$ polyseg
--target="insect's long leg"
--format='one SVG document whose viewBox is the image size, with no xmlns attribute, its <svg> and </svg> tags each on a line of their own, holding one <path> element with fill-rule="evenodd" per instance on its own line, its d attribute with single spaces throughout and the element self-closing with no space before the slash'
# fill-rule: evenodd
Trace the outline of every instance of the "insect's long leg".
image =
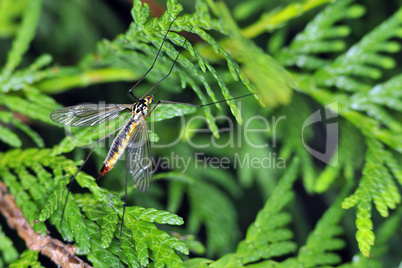
<svg viewBox="0 0 402 268">
<path fill-rule="evenodd" d="M 128 154 L 126 157 L 126 166 L 125 185 L 125 195 L 124 200 L 122 217 L 120 229 L 119 236 L 119 267 L 121 267 L 121 242 L 122 232 L 124 224 L 124 219 L 125 211 L 127 203 L 127 199 L 128 193 L 127 194 L 128 180 L 128 175 L 129 165 L 128 158 L 129 160 Z M 127 152 L 125 153 L 127 154 Z"/>
<path fill-rule="evenodd" d="M 122 231 L 124 224 L 124 218 L 127 201 L 127 192 L 128 178 L 127 180 L 129 167 L 128 158 L 128 154 L 126 157 L 126 167 L 125 184 L 125 195 L 124 200 L 122 217 L 120 229 L 119 234 L 119 268 L 121 267 L 121 243 Z M 126 153 L 127 155 L 127 152 Z"/>
<path fill-rule="evenodd" d="M 137 101 L 139 99 L 134 95 L 132 91 L 146 76 L 153 68 L 162 49 L 163 45 L 167 38 L 167 36 L 171 27 L 174 22 L 178 17 L 176 17 L 170 24 L 168 29 L 165 35 L 162 43 L 152 64 L 151 66 L 143 76 L 136 82 L 134 86 L 129 89 L 129 94 L 133 96 Z M 142 99 L 145 95 L 144 96 L 140 98 Z"/>
<path fill-rule="evenodd" d="M 212 105 L 218 103 L 229 101 L 245 97 L 253 95 L 256 95 L 253 93 L 249 93 L 251 94 L 248 94 L 240 96 L 233 98 L 210 103 L 202 105 L 198 105 L 189 103 L 175 102 L 173 101 L 159 100 L 155 106 L 151 109 L 147 116 L 148 118 L 150 115 L 155 109 L 158 105 L 162 103 L 171 104 L 179 104 L 196 107 L 202 107 Z"/>
<path fill-rule="evenodd" d="M 71 191 L 72 184 L 75 178 L 82 169 L 86 163 L 96 147 L 99 143 L 111 135 L 120 130 L 123 126 L 122 126 L 111 132 L 105 136 L 97 140 L 90 152 L 84 161 L 84 162 L 79 168 L 76 173 L 72 176 L 69 183 L 67 195 L 65 201 L 62 212 L 60 223 L 60 229 L 64 237 L 66 237 L 66 236 L 62 228 L 62 225 L 66 207 L 69 195 Z"/>
<path fill-rule="evenodd" d="M 168 74 L 166 75 L 153 86 L 141 97 L 141 99 L 148 95 L 148 93 L 152 91 L 155 88 L 163 81 L 170 76 L 171 73 L 180 55 L 184 48 L 184 46 L 187 41 L 188 36 L 191 32 L 192 31 L 188 32 L 182 45 L 181 48 L 178 53 L 170 69 Z"/>
<path fill-rule="evenodd" d="M 158 105 L 162 103 L 173 104 L 180 104 L 196 107 L 201 107 L 198 105 L 187 103 L 175 102 L 169 101 L 159 100 L 148 113 L 146 117 L 149 117 Z"/>
<path fill-rule="evenodd" d="M 249 96 L 253 95 L 257 95 L 254 93 L 250 93 L 248 94 L 247 94 L 240 96 L 232 98 L 219 101 L 206 104 L 200 105 L 197 106 L 199 107 L 203 107 L 215 104 L 224 102 L 238 99 Z"/>
</svg>

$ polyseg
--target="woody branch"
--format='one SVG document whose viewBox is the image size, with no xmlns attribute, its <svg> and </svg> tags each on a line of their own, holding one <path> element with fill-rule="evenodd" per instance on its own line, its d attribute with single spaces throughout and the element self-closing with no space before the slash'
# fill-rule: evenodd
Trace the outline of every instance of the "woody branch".
<svg viewBox="0 0 402 268">
<path fill-rule="evenodd" d="M 7 188 L 4 183 L 0 180 L 0 212 L 4 217 L 11 228 L 16 230 L 19 236 L 25 241 L 26 245 L 29 249 L 38 251 L 52 260 L 56 265 L 63 267 L 92 267 L 80 259 L 74 253 L 75 249 L 73 246 L 67 245 L 58 240 L 53 238 L 48 235 L 43 236 L 36 233 L 15 203 L 14 196 L 10 195 Z"/>
</svg>

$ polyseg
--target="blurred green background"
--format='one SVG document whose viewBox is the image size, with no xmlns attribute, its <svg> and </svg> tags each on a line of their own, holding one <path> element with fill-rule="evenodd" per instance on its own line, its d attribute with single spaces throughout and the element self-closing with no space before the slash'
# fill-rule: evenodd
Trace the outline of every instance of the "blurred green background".
<svg viewBox="0 0 402 268">
<path fill-rule="evenodd" d="M 281 222 L 280 227 L 293 233 L 284 239 L 294 242 L 292 249 L 271 255 L 258 253 L 255 262 L 272 259 L 272 263 L 262 263 L 260 267 L 274 263 L 285 267 L 292 259 L 307 267 L 319 267 L 320 262 L 314 263 L 314 254 L 303 263 L 302 251 L 322 215 L 332 207 L 337 197 L 341 199 L 351 195 L 371 170 L 363 168 L 373 162 L 367 152 L 371 147 L 388 152 L 397 164 L 394 170 L 401 170 L 401 96 L 397 82 L 385 101 L 381 97 L 370 99 L 365 94 L 377 85 L 399 76 L 402 70 L 400 49 L 401 24 L 396 23 L 395 34 L 383 39 L 398 44 L 385 44 L 382 39 L 372 44 L 373 50 L 381 56 L 371 58 L 371 51 L 367 48 L 367 59 L 357 56 L 356 62 L 362 61 L 369 70 L 356 68 L 351 60 L 346 67 L 338 59 L 375 28 L 391 17 L 400 8 L 402 1 L 346 1 L 344 14 L 338 11 L 339 17 L 327 28 L 322 28 L 326 35 L 316 29 L 306 29 L 306 25 L 324 13 L 325 8 L 335 1 L 257 1 L 226 1 L 225 5 L 218 1 L 216 5 L 226 6 L 231 15 L 225 14 L 224 9 L 210 10 L 217 21 L 192 18 L 193 25 L 208 32 L 240 65 L 242 74 L 250 81 L 265 107 L 252 97 L 236 100 L 246 124 L 239 125 L 224 102 L 220 112 L 215 106 L 211 106 L 213 116 L 228 115 L 233 125 L 224 120 L 217 120 L 221 138 L 216 142 L 223 145 L 232 139 L 237 142 L 234 147 L 195 149 L 185 138 L 170 148 L 152 148 L 154 157 L 169 157 L 172 153 L 186 159 L 200 153 L 208 157 L 228 158 L 233 162 L 239 156 L 284 158 L 288 167 L 299 158 L 300 163 L 293 189 L 294 199 L 286 207 L 291 219 Z M 128 48 L 122 52 L 116 43 L 104 41 L 130 37 L 128 30 L 133 19 L 130 13 L 133 4 L 129 1 L 42 1 L 41 13 L 36 33 L 18 68 L 22 69 L 31 65 L 40 55 L 49 54 L 53 57 L 48 71 L 55 73 L 33 83 L 26 82 L 64 107 L 83 103 L 134 103 L 127 91 L 146 71 L 152 62 L 155 49 Z M 130 180 L 128 204 L 172 212 L 183 218 L 185 223 L 182 227 L 157 225 L 170 234 L 175 231 L 183 236 L 192 235 L 202 243 L 187 244 L 190 248 L 190 257 L 204 257 L 218 261 L 215 267 L 221 267 L 224 254 L 237 251 L 243 265 L 253 265 L 253 258 L 247 259 L 237 243 L 246 238 L 247 232 L 273 193 L 287 169 L 242 168 L 218 169 L 196 169 L 193 162 L 189 170 L 159 168 L 149 193 L 136 192 Z M 334 169 L 309 155 L 302 146 L 300 130 L 305 119 L 315 111 L 335 100 L 339 101 L 339 116 L 336 120 L 340 128 L 339 165 Z M 379 234 L 376 238 L 380 245 L 372 256 L 371 262 L 356 261 L 355 267 L 396 267 L 402 261 L 399 252 L 401 245 L 399 200 L 394 207 L 387 202 L 394 224 L 388 234 Z M 356 209 L 344 210 L 332 226 L 342 227 L 339 238 L 345 241 L 345 246 L 334 247 L 338 260 L 322 264 L 353 266 L 354 258 L 363 258 L 360 253 L 370 239 L 361 239 L 360 249 L 356 240 Z M 30 0 L 9 1 L 0 0 L 0 66 L 6 62 L 21 21 L 21 16 Z M 157 99 L 202 104 L 190 83 L 182 89 L 183 77 L 192 76 L 208 97 L 199 79 L 182 65 L 178 63 L 171 76 L 158 87 Z M 233 97 L 250 93 L 245 84 L 234 80 L 222 54 L 216 54 L 210 44 L 192 32 L 187 40 L 213 66 Z M 65 136 L 63 129 L 50 124 L 40 117 L 36 118 L 0 103 L 0 111 L 12 111 L 15 118 L 29 126 L 41 136 L 47 149 L 56 146 Z M 156 122 L 151 130 L 160 138 L 159 143 L 169 142 L 192 128 L 208 129 L 206 122 L 196 121 L 186 129 L 179 127 L 181 121 L 176 118 Z M 257 149 L 247 145 L 243 137 L 236 136 L 246 127 L 260 129 L 265 127 L 261 120 L 248 121 L 254 116 L 266 117 L 270 123 L 281 116 L 287 117 L 275 130 L 250 134 L 249 138 L 256 144 L 269 143 L 269 148 Z M 148 77 L 134 91 L 139 97 L 168 72 L 173 57 L 165 51 Z M 125 164 L 122 160 L 110 173 L 99 181 L 100 185 L 123 196 L 124 188 Z M 304 134 L 309 146 L 321 152 L 325 151 L 326 130 L 324 122 L 307 129 Z M 98 147 L 83 170 L 96 178 L 111 141 Z M 31 137 L 4 121 L 1 127 L 8 128 L 18 134 L 23 149 L 37 146 Z M 390 222 L 378 208 L 369 213 L 376 232 Z M 386 177 L 401 183 L 400 176 L 384 162 L 378 169 L 382 172 L 376 179 L 386 182 Z M 223 100 L 225 96 L 213 74 L 209 72 L 202 75 L 215 93 L 217 100 Z M 151 18 L 161 16 L 166 9 L 165 1 L 143 1 L 149 4 Z M 3 232 L 12 239 L 19 253 L 26 247 L 7 226 L 5 219 L 0 218 Z M 79 160 L 86 158 L 88 149 L 76 148 L 64 154 L 68 159 Z M 210 144 L 213 135 L 196 133 L 191 140 L 201 144 Z M 179 1 L 184 9 L 181 14 L 191 14 L 198 10 L 193 1 Z M 3 89 L 2 96 L 15 96 L 23 98 L 24 94 L 16 87 L 9 91 Z M 384 196 L 400 194 L 400 184 L 385 191 Z M 185 49 L 182 54 L 197 67 L 197 59 Z M 14 146 L 0 141 L 1 152 L 9 152 Z M 233 126 L 235 137 L 223 130 Z M 341 83 L 344 77 L 355 79 L 345 81 L 351 89 Z M 196 110 L 196 115 L 204 115 L 204 107 Z M 94 71 L 88 80 L 80 75 Z M 182 36 L 186 36 L 187 27 L 181 26 Z M 72 192 L 82 192 L 81 188 L 75 185 Z M 1 79 L 2 85 L 8 85 L 7 78 Z M 318 44 L 313 43 L 315 30 Z M 57 229 L 48 225 L 54 235 Z M 189 121 L 193 115 L 187 115 L 184 120 Z M 378 200 L 370 198 L 370 206 Z M 300 34 L 305 32 L 306 44 Z M 381 55 L 392 59 L 382 61 Z M 370 146 L 372 139 L 379 143 Z M 105 68 L 105 77 L 99 71 Z M 381 71 L 369 69 L 377 66 Z M 138 53 L 132 55 L 130 49 Z"/>
</svg>

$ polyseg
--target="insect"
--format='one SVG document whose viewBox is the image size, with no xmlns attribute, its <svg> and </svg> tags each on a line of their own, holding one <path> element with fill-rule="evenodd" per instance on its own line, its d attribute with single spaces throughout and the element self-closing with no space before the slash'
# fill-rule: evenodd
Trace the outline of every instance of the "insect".
<svg viewBox="0 0 402 268">
<path fill-rule="evenodd" d="M 153 96 L 148 96 L 139 99 L 135 104 L 111 104 L 101 107 L 95 104 L 80 105 L 62 108 L 54 111 L 50 116 L 53 121 L 67 126 L 78 127 L 92 126 L 106 122 L 118 117 L 121 112 L 126 111 L 131 111 L 131 116 L 125 125 L 116 130 L 120 130 L 113 142 L 99 174 L 99 178 L 103 176 L 111 170 L 128 147 L 128 161 L 136 164 L 130 166 L 130 173 L 137 188 L 141 191 L 146 191 L 150 188 L 152 161 L 147 165 L 142 166 L 143 161 L 139 161 L 144 158 L 149 159 L 151 158 L 147 126 L 145 118 L 149 116 L 150 105 L 153 101 Z M 117 131 L 115 131 L 102 138 L 103 139 Z"/>
<path fill-rule="evenodd" d="M 146 120 L 160 103 L 180 104 L 176 102 L 160 100 L 151 108 L 154 99 L 154 95 L 148 95 L 157 86 L 170 75 L 177 60 L 188 38 L 186 38 L 168 73 L 141 97 L 137 98 L 132 91 L 145 77 L 151 71 L 154 66 L 171 27 L 176 19 L 176 17 L 171 23 L 165 35 L 162 43 L 154 60 L 152 65 L 144 75 L 128 92 L 137 100 L 134 104 L 109 104 L 101 106 L 96 104 L 89 104 L 66 107 L 53 111 L 50 116 L 52 120 L 65 126 L 78 127 L 92 126 L 104 123 L 117 118 L 122 112 L 127 111 L 132 114 L 125 124 L 97 141 L 86 158 L 81 166 L 71 178 L 61 217 L 60 226 L 61 231 L 63 232 L 62 225 L 66 206 L 72 183 L 87 161 L 97 145 L 100 142 L 118 131 L 117 135 L 113 141 L 107 156 L 99 173 L 98 178 L 102 177 L 111 170 L 122 155 L 126 150 L 128 157 L 128 170 L 133 180 L 135 185 L 140 191 L 144 192 L 148 190 L 150 186 L 152 177 L 152 166 L 150 145 L 148 137 L 148 130 Z M 126 180 L 126 188 L 120 232 L 120 239 L 122 230 L 125 210 L 125 205 L 127 198 L 127 177 Z M 197 105 L 186 103 L 179 103 L 196 107 L 201 107 L 221 102 L 228 101 L 223 99 L 222 101 L 201 105 Z M 246 95 L 235 98 L 229 100 L 240 98 L 255 94 L 251 93 Z M 120 254 L 120 242 L 119 244 L 119 256 Z"/>
</svg>

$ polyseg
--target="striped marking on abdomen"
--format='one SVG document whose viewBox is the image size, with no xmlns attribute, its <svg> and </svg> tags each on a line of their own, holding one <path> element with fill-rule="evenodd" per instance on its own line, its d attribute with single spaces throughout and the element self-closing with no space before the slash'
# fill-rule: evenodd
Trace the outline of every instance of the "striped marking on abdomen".
<svg viewBox="0 0 402 268">
<path fill-rule="evenodd" d="M 111 170 L 117 161 L 121 156 L 124 152 L 133 133 L 139 122 L 140 121 L 130 118 L 126 124 L 120 131 L 114 140 L 112 145 L 101 169 L 99 176 L 99 178 L 101 177 Z"/>
</svg>

